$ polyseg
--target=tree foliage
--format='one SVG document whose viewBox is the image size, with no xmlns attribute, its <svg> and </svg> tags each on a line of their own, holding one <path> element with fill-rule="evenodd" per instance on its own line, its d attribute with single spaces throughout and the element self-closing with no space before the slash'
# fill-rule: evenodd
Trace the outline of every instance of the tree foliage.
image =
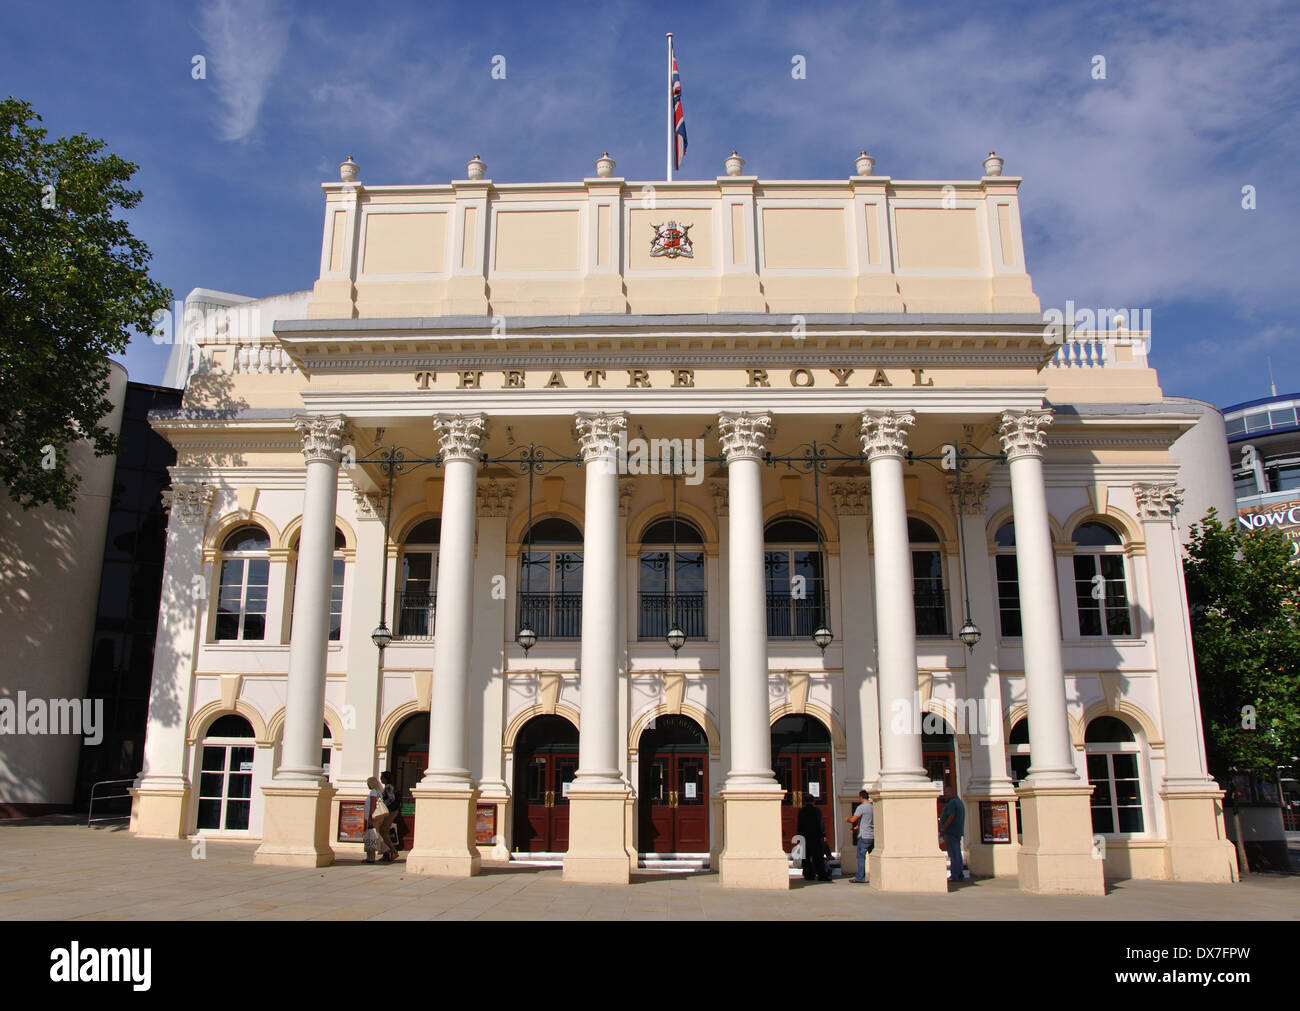
<svg viewBox="0 0 1300 1011">
<path fill-rule="evenodd" d="M 107 355 L 123 353 L 134 332 L 149 332 L 155 312 L 166 308 L 172 293 L 148 278 L 149 249 L 114 212 L 137 206 L 142 193 L 126 188 L 137 166 L 105 151 L 105 142 L 80 134 L 51 141 L 30 104 L 11 98 L 0 102 L 0 479 L 11 498 L 27 509 L 50 502 L 63 511 L 73 509 L 80 477 L 68 468 L 67 447 L 83 438 L 90 440 L 98 457 L 116 452 L 116 437 L 100 424 L 110 409 Z"/>
<path fill-rule="evenodd" d="M 1202 523 L 1193 527 L 1185 567 L 1193 638 L 1209 764 L 1217 778 L 1232 768 L 1275 770 L 1300 752 L 1300 563 L 1295 562 L 1291 542 L 1277 530 L 1246 532 L 1234 523 L 1224 526 L 1213 509 Z"/>
</svg>

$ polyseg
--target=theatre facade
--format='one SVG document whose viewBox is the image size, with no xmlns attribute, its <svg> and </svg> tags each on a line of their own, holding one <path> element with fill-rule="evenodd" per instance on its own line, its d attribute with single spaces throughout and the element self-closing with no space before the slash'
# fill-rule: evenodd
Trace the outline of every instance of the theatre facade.
<svg viewBox="0 0 1300 1011">
<path fill-rule="evenodd" d="M 856 862 L 848 816 L 862 788 L 877 802 L 871 885 L 887 890 L 944 891 L 947 871 L 935 818 L 941 792 L 965 799 L 968 867 L 1039 892 L 1101 894 L 1104 876 L 1228 882 L 1236 876 L 1216 785 L 1207 772 L 1180 559 L 1183 499 L 1231 498 L 1230 480 L 1186 446 L 1224 444 L 1186 436 L 1223 420 L 1208 406 L 1164 396 L 1146 356 L 1150 334 L 1101 320 L 1091 332 L 1046 325 L 1025 265 L 1017 185 L 994 156 L 974 181 L 896 181 L 861 160 L 844 180 L 768 181 L 745 175 L 739 157 L 715 180 L 644 184 L 620 179 L 606 156 L 591 179 L 555 184 L 492 183 L 478 158 L 450 185 L 364 185 L 351 158 L 325 190 L 320 273 L 312 291 L 256 301 L 216 294 L 185 337 L 193 365 L 182 409 L 151 416 L 177 453 L 144 768 L 134 787 L 132 830 L 142 836 L 258 839 L 255 862 L 316 867 L 361 853 L 360 810 L 368 778 L 389 769 L 402 796 L 408 871 L 470 876 L 486 861 L 557 861 L 568 881 L 626 882 L 639 867 L 710 865 L 728 887 L 787 888 L 797 809 L 814 804 L 846 869 Z"/>
</svg>

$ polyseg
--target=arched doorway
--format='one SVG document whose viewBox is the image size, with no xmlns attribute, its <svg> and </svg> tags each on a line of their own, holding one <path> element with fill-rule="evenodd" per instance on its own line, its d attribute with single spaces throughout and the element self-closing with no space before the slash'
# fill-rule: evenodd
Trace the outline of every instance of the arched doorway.
<svg viewBox="0 0 1300 1011">
<path fill-rule="evenodd" d="M 218 717 L 208 728 L 201 745 L 201 768 L 198 793 L 197 830 L 244 831 L 249 829 L 253 795 L 253 774 L 255 747 L 253 726 L 243 716 L 231 713 Z"/>
<path fill-rule="evenodd" d="M 415 837 L 415 802 L 410 790 L 418 785 L 427 767 L 430 721 L 428 712 L 420 712 L 407 717 L 395 731 L 389 751 L 390 759 L 389 767 L 393 776 L 393 783 L 399 797 L 400 811 L 398 830 L 402 849 L 412 849 Z"/>
<path fill-rule="evenodd" d="M 525 852 L 566 852 L 569 840 L 569 788 L 578 767 L 578 729 L 562 716 L 547 715 L 532 718 L 520 730 L 514 746 L 515 850 Z"/>
<path fill-rule="evenodd" d="M 827 838 L 834 844 L 836 829 L 833 806 L 831 733 L 826 726 L 809 714 L 783 716 L 771 726 L 771 744 L 773 768 L 777 779 L 785 792 L 782 802 L 782 824 L 783 848 L 789 853 L 796 828 L 798 812 L 809 795 L 821 811 L 826 824 Z"/>
<path fill-rule="evenodd" d="M 955 753 L 955 739 L 952 729 L 938 712 L 926 712 L 922 719 L 922 763 L 931 782 L 942 782 L 941 796 L 936 802 L 936 833 L 939 849 L 947 851 L 946 841 L 938 830 L 938 818 L 945 804 L 943 797 L 955 794 L 957 790 L 957 767 Z"/>
<path fill-rule="evenodd" d="M 664 715 L 656 718 L 642 734 L 638 745 L 639 767 L 639 848 L 645 853 L 708 853 L 709 831 L 708 739 L 704 731 L 694 720 L 682 715 Z"/>
</svg>

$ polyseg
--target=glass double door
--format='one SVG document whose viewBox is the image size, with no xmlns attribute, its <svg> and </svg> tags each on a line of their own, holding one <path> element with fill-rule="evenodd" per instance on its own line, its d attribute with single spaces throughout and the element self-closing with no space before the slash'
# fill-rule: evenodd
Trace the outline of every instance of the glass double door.
<svg viewBox="0 0 1300 1011">
<path fill-rule="evenodd" d="M 708 751 L 678 751 L 669 747 L 641 759 L 641 818 L 639 848 L 646 853 L 696 853 L 708 851 Z"/>
<path fill-rule="evenodd" d="M 528 756 L 523 768 L 515 841 L 516 849 L 528 852 L 566 852 L 569 844 L 569 790 L 578 766 L 578 751 L 539 749 Z"/>
</svg>

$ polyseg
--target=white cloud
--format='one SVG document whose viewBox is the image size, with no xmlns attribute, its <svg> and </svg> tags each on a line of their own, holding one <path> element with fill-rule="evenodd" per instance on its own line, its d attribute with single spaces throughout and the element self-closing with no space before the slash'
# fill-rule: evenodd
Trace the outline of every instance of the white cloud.
<svg viewBox="0 0 1300 1011">
<path fill-rule="evenodd" d="M 200 34 L 206 49 L 208 81 L 212 84 L 222 107 L 217 118 L 220 137 L 226 141 L 244 140 L 255 127 L 271 81 L 281 64 L 288 42 L 288 22 L 270 0 L 211 0 L 200 13 Z"/>
</svg>

